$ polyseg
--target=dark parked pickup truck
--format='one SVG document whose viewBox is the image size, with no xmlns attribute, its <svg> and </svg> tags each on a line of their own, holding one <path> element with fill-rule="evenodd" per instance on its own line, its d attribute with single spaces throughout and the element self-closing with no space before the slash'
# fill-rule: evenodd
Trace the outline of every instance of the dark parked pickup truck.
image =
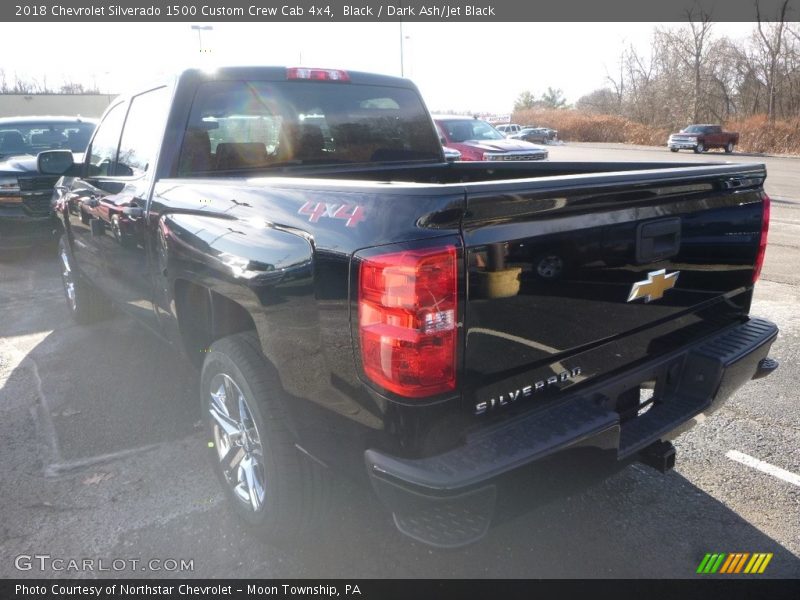
<svg viewBox="0 0 800 600">
<path fill-rule="evenodd" d="M 81 158 L 96 124 L 94 120 L 77 117 L 15 117 L 0 119 L 0 249 L 5 250 L 31 247 L 58 241 L 61 231 L 59 222 L 51 208 L 52 188 L 58 176 L 38 174 L 36 156 L 40 151 L 52 149 L 67 149 L 76 153 L 76 158 Z"/>
<path fill-rule="evenodd" d="M 770 203 L 763 190 L 763 164 L 446 162 L 434 124 L 413 84 L 398 78 L 333 70 L 253 67 L 185 72 L 172 81 L 114 101 L 99 124 L 82 164 L 70 165 L 72 154 L 55 151 L 39 155 L 43 170 L 62 173 L 54 198 L 66 230 L 59 253 L 69 311 L 82 323 L 101 317 L 111 301 L 177 347 L 199 368 L 210 459 L 234 507 L 255 528 L 273 535 L 291 535 L 323 515 L 330 474 L 351 473 L 370 480 L 402 532 L 432 545 L 457 546 L 481 538 L 511 477 L 518 491 L 549 487 L 538 469 L 566 458 L 561 475 L 570 476 L 590 461 L 611 471 L 637 459 L 665 471 L 675 462 L 669 439 L 701 413 L 719 407 L 738 387 L 778 366 L 767 354 L 778 332 L 774 324 L 747 315 L 765 251 Z M 557 278 L 537 278 L 533 261 L 568 245 L 573 256 Z"/>
<path fill-rule="evenodd" d="M 676 152 L 680 149 L 691 149 L 696 153 L 702 153 L 709 149 L 716 148 L 722 148 L 727 153 L 732 153 L 739 140 L 739 133 L 726 132 L 718 125 L 690 125 L 679 132 L 669 136 L 667 145 L 672 152 Z"/>
</svg>

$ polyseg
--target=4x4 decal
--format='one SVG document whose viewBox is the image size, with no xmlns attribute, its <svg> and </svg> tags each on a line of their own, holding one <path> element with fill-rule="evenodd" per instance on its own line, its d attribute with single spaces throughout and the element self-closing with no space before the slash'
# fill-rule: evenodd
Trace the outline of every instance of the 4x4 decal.
<svg viewBox="0 0 800 600">
<path fill-rule="evenodd" d="M 363 206 L 348 203 L 342 204 L 335 203 L 315 202 L 308 201 L 299 209 L 298 214 L 307 215 L 310 223 L 317 223 L 320 218 L 332 218 L 345 220 L 345 226 L 350 227 L 354 227 L 365 218 Z"/>
</svg>

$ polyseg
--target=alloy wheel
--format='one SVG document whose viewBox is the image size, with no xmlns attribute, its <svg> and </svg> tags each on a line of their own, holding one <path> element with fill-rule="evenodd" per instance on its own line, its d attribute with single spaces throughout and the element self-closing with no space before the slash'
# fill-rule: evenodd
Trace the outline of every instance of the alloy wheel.
<svg viewBox="0 0 800 600">
<path fill-rule="evenodd" d="M 260 435 L 247 400 L 241 389 L 231 377 L 223 373 L 218 373 L 212 379 L 209 386 L 208 411 L 210 415 L 215 447 L 222 470 L 235 498 L 254 512 L 259 512 L 264 506 L 266 483 L 263 448 Z"/>
</svg>

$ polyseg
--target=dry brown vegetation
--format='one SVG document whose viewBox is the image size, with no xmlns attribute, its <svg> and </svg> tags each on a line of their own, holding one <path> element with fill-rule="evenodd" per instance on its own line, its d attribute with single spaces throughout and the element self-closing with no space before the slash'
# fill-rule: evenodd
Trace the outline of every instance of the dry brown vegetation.
<svg viewBox="0 0 800 600">
<path fill-rule="evenodd" d="M 512 121 L 518 124 L 550 127 L 559 131 L 559 138 L 566 141 L 621 143 L 648 145 L 665 145 L 668 135 L 673 132 L 665 128 L 644 125 L 621 116 L 591 113 L 572 109 L 530 109 L 515 112 L 512 117 Z M 740 140 L 737 150 L 743 152 L 789 154 L 800 155 L 800 117 L 782 120 L 775 120 L 771 125 L 766 115 L 755 115 L 748 117 L 729 121 L 723 125 L 726 130 L 740 132 Z"/>
<path fill-rule="evenodd" d="M 622 48 L 616 65 L 607 65 L 606 84 L 579 98 L 570 110 L 555 110 L 557 93 L 547 93 L 538 98 L 531 93 L 521 94 L 515 105 L 514 122 L 555 127 L 564 140 L 664 145 L 669 134 L 693 123 L 714 123 L 741 134 L 738 150 L 747 152 L 800 154 L 800 22 L 791 20 L 790 0 L 780 0 L 769 10 L 755 2 L 756 18 L 749 35 L 735 39 L 726 36 L 712 20 L 712 14 L 697 3 L 687 14 L 689 22 L 679 27 L 659 26 L 653 30 L 649 49 L 631 46 Z"/>
<path fill-rule="evenodd" d="M 515 112 L 512 117 L 513 122 L 525 125 L 544 126 L 558 130 L 560 139 L 567 141 L 604 142 L 658 145 L 665 143 L 668 131 L 640 124 L 620 116 L 588 113 L 570 109 L 543 110 L 539 109 L 532 109 Z"/>
<path fill-rule="evenodd" d="M 730 121 L 726 126 L 729 130 L 740 132 L 739 150 L 749 152 L 800 155 L 800 117 L 784 120 L 777 120 L 770 124 L 766 115 L 756 115 L 739 120 Z"/>
</svg>

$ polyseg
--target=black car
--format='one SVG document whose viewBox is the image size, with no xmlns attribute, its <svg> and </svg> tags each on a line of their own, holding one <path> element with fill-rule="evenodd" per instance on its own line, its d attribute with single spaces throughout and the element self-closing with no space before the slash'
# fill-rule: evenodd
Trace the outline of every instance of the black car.
<svg viewBox="0 0 800 600">
<path fill-rule="evenodd" d="M 516 133 L 509 135 L 510 138 L 523 140 L 533 143 L 545 144 L 554 141 L 557 137 L 557 131 L 546 127 L 525 127 Z"/>
<path fill-rule="evenodd" d="M 59 177 L 42 175 L 37 172 L 37 156 L 39 152 L 55 149 L 67 149 L 80 156 L 84 151 L 97 124 L 95 120 L 78 117 L 16 117 L 0 119 L 0 249 L 25 248 L 56 240 L 61 230 L 60 225 L 51 208 L 52 188 Z"/>
</svg>

